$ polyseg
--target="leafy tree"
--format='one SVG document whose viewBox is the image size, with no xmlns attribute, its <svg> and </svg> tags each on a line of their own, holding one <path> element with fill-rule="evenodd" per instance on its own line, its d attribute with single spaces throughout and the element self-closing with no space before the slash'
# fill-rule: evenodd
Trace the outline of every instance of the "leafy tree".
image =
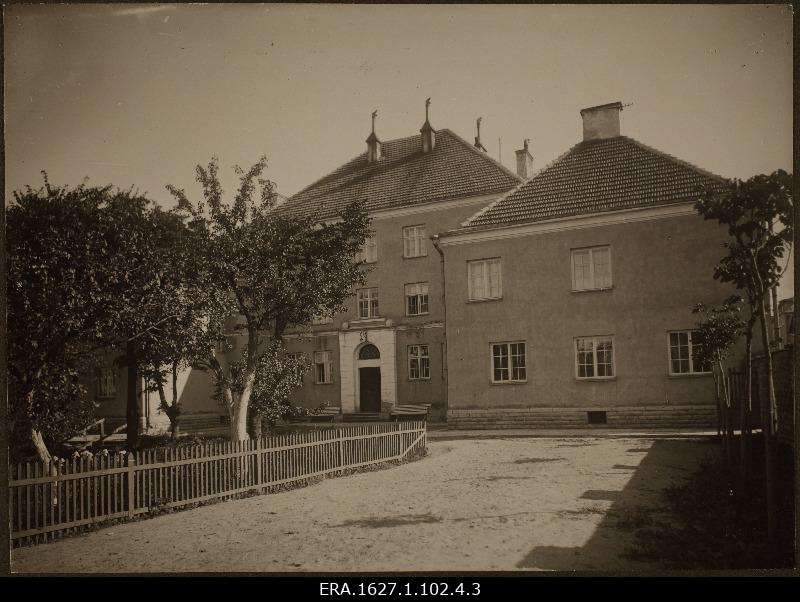
<svg viewBox="0 0 800 602">
<path fill-rule="evenodd" d="M 743 481 L 746 476 L 748 465 L 748 454 L 750 423 L 752 411 L 753 368 L 752 344 L 753 338 L 753 330 L 759 317 L 758 307 L 760 302 L 754 279 L 750 275 L 750 260 L 742 246 L 729 247 L 729 254 L 721 260 L 716 268 L 715 275 L 720 280 L 733 283 L 737 288 L 745 293 L 749 310 L 743 324 L 743 332 L 745 340 L 747 403 L 740 404 L 740 422 L 742 433 L 740 440 L 740 475 Z"/>
<path fill-rule="evenodd" d="M 701 364 L 711 367 L 717 391 L 722 390 L 722 428 L 726 459 L 731 463 L 732 451 L 733 425 L 731 410 L 732 402 L 725 362 L 731 355 L 733 347 L 741 335 L 746 323 L 741 318 L 741 296 L 731 296 L 720 308 L 709 308 L 702 304 L 697 304 L 692 313 L 701 314 L 702 318 L 697 323 L 697 345 L 693 347 L 696 358 Z"/>
<path fill-rule="evenodd" d="M 234 441 L 247 439 L 247 418 L 260 358 L 268 347 L 266 337 L 280 339 L 287 326 L 307 324 L 315 314 L 331 315 L 344 309 L 343 303 L 355 286 L 365 282 L 365 274 L 356 256 L 368 233 L 369 220 L 359 204 L 348 206 L 337 220 L 321 224 L 313 217 L 298 217 L 285 212 L 272 212 L 275 197 L 272 183 L 261 177 L 267 163 L 263 158 L 247 171 L 235 168 L 241 182 L 231 204 L 226 203 L 218 175 L 217 159 L 213 159 L 206 168 L 198 165 L 195 176 L 202 188 L 204 198 L 192 204 L 184 191 L 173 186 L 167 188 L 178 200 L 178 208 L 188 217 L 188 227 L 202 237 L 201 259 L 208 268 L 209 284 L 229 295 L 240 317 L 232 327 L 246 334 L 246 351 L 240 360 L 223 364 L 218 358 L 209 358 L 204 367 L 212 372 L 231 419 L 231 437 Z"/>
<path fill-rule="evenodd" d="M 757 175 L 745 181 L 733 180 L 725 190 L 706 188 L 701 190 L 695 208 L 706 219 L 712 219 L 727 227 L 730 240 L 725 243 L 728 252 L 715 271 L 714 277 L 722 282 L 729 282 L 746 291 L 751 313 L 759 317 L 763 348 L 765 355 L 768 394 L 762 419 L 765 447 L 768 526 L 768 538 L 771 543 L 775 540 L 774 464 L 772 440 L 777 428 L 776 398 L 766 309 L 771 291 L 778 283 L 783 274 L 781 259 L 788 254 L 793 236 L 793 207 L 792 176 L 781 169 L 769 175 Z"/>
<path fill-rule="evenodd" d="M 111 348 L 124 351 L 120 363 L 128 369 L 127 430 L 129 449 L 136 445 L 139 417 L 138 366 L 166 353 L 165 361 L 173 362 L 203 331 L 194 327 L 186 337 L 175 339 L 183 327 L 198 324 L 200 308 L 219 306 L 208 302 L 198 263 L 186 260 L 194 240 L 179 216 L 160 209 L 138 193 L 83 185 L 73 189 L 51 186 L 45 175 L 44 186 L 36 191 L 30 187 L 15 193 L 15 200 L 7 212 L 9 269 L 8 290 L 10 416 L 16 430 L 27 429 L 41 459 L 49 459 L 49 447 L 86 426 L 93 406 L 80 382 L 80 376 L 97 361 L 101 350 Z"/>
<path fill-rule="evenodd" d="M 160 410 L 169 418 L 173 439 L 179 435 L 181 410 L 177 382 L 179 373 L 214 358 L 215 348 L 225 340 L 222 327 L 230 310 L 226 305 L 227 297 L 209 284 L 207 269 L 198 258 L 198 237 L 181 223 L 165 230 L 161 246 L 159 292 L 161 302 L 157 308 L 161 314 L 156 326 L 142 339 L 137 351 L 141 375 L 145 378 L 150 390 L 158 393 Z M 171 383 L 171 392 L 167 396 L 167 385 Z"/>
<path fill-rule="evenodd" d="M 109 274 L 107 295 L 115 316 L 105 327 L 112 346 L 124 352 L 118 362 L 127 368 L 126 415 L 127 425 L 126 436 L 128 449 L 136 448 L 139 425 L 139 394 L 137 387 L 141 376 L 140 365 L 153 365 L 153 355 L 167 347 L 179 348 L 183 341 L 171 342 L 177 331 L 175 327 L 188 309 L 181 302 L 189 273 L 176 257 L 180 257 L 180 248 L 192 238 L 179 215 L 165 211 L 146 198 L 135 193 L 119 191 L 107 199 L 101 211 L 102 222 L 100 233 L 116 251 L 108 267 Z"/>
<path fill-rule="evenodd" d="M 271 428 L 280 420 L 309 414 L 306 409 L 293 406 L 288 399 L 294 390 L 302 386 L 304 373 L 309 370 L 310 364 L 304 356 L 288 356 L 280 339 L 274 339 L 268 346 L 258 361 L 250 404 L 251 413 L 250 434 L 252 438 L 260 438 L 262 421 L 266 421 Z"/>
<path fill-rule="evenodd" d="M 83 184 L 75 188 L 51 186 L 44 171 L 44 186 L 38 189 L 28 188 L 14 192 L 14 200 L 6 212 L 6 239 L 8 263 L 7 304 L 9 399 L 9 417 L 13 438 L 19 443 L 28 438 L 44 463 L 50 460 L 50 448 L 89 424 L 93 405 L 80 381 L 80 367 L 89 367 L 97 354 L 109 341 L 106 327 L 115 316 L 108 293 L 111 276 L 108 268 L 117 252 L 109 240 L 97 234 L 102 228 L 101 210 L 111 192 L 110 187 L 89 187 Z"/>
</svg>

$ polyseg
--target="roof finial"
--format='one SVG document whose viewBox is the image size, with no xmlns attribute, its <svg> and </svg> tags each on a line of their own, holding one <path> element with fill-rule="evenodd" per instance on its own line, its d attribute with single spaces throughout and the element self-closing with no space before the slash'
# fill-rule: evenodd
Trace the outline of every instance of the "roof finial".
<svg viewBox="0 0 800 602">
<path fill-rule="evenodd" d="M 426 114 L 425 122 L 420 130 L 421 134 L 422 148 L 423 153 L 431 152 L 435 146 L 435 131 L 429 121 L 429 106 L 431 100 L 429 96 L 426 100 L 425 106 Z"/>
<path fill-rule="evenodd" d="M 371 115 L 372 119 L 372 131 L 366 141 L 367 143 L 367 161 L 371 163 L 377 161 L 381 158 L 381 143 L 375 132 L 375 122 L 378 112 L 376 108 Z"/>
<path fill-rule="evenodd" d="M 479 149 L 485 151 L 487 150 L 483 146 L 481 142 L 480 135 L 480 128 L 482 117 L 478 117 L 476 122 L 477 128 L 477 136 L 475 137 L 475 141 L 474 146 Z"/>
<path fill-rule="evenodd" d="M 523 140 L 524 146 L 524 150 L 528 151 L 528 147 L 530 139 L 527 138 Z"/>
</svg>

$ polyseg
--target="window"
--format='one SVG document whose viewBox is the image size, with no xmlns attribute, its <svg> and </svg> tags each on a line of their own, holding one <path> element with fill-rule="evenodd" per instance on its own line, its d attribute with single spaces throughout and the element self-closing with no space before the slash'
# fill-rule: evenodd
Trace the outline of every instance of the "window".
<svg viewBox="0 0 800 602">
<path fill-rule="evenodd" d="M 286 359 L 292 362 L 296 362 L 296 372 L 299 379 L 302 380 L 305 371 L 302 360 L 303 360 L 303 353 L 286 353 Z"/>
<path fill-rule="evenodd" d="M 426 243 L 426 229 L 424 225 L 417 225 L 403 228 L 403 256 L 407 258 L 427 256 Z"/>
<path fill-rule="evenodd" d="M 614 378 L 614 361 L 613 340 L 612 336 L 599 336 L 597 337 L 584 337 L 576 339 L 576 370 L 577 378 Z"/>
<path fill-rule="evenodd" d="M 413 345 L 408 347 L 408 367 L 410 380 L 424 380 L 430 378 L 430 364 L 429 349 L 428 345 Z"/>
<path fill-rule="evenodd" d="M 380 351 L 375 345 L 371 344 L 366 344 L 360 349 L 358 357 L 359 360 L 371 360 L 380 359 Z"/>
<path fill-rule="evenodd" d="M 710 372 L 710 366 L 701 364 L 697 357 L 700 346 L 696 331 L 677 331 L 668 333 L 669 339 L 669 375 L 690 374 L 701 374 Z"/>
<path fill-rule="evenodd" d="M 359 260 L 365 263 L 376 263 L 378 258 L 377 251 L 377 243 L 376 238 L 373 236 L 366 239 L 364 244 L 358 256 Z"/>
<path fill-rule="evenodd" d="M 322 325 L 329 324 L 333 322 L 333 318 L 328 316 L 314 315 L 312 318 L 312 325 Z"/>
<path fill-rule="evenodd" d="M 496 383 L 505 382 L 519 382 L 526 381 L 527 377 L 526 368 L 526 350 L 524 342 L 514 342 L 512 343 L 495 343 L 491 345 L 492 359 L 492 382 Z"/>
<path fill-rule="evenodd" d="M 611 273 L 610 246 L 572 250 L 573 291 L 606 289 L 612 286 Z"/>
<path fill-rule="evenodd" d="M 428 283 L 405 284 L 406 311 L 406 315 L 410 316 L 426 314 L 429 314 L 428 297 Z"/>
<path fill-rule="evenodd" d="M 358 314 L 359 318 L 372 318 L 378 316 L 378 288 L 358 289 Z"/>
<path fill-rule="evenodd" d="M 474 300 L 498 299 L 502 297 L 501 266 L 501 258 L 492 258 L 494 259 L 477 260 L 468 262 L 468 277 L 469 299 Z"/>
<path fill-rule="evenodd" d="M 97 397 L 102 398 L 112 398 L 116 396 L 116 384 L 117 370 L 113 368 L 103 368 L 97 376 Z"/>
<path fill-rule="evenodd" d="M 315 380 L 316 384 L 329 384 L 333 382 L 332 373 L 332 351 L 319 351 L 314 353 L 314 364 Z"/>
</svg>

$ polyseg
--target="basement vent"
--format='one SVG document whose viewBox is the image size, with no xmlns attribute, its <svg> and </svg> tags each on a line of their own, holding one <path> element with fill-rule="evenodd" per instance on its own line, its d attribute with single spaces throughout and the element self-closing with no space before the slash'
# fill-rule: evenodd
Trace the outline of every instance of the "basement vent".
<svg viewBox="0 0 800 602">
<path fill-rule="evenodd" d="M 607 424 L 607 411 L 588 411 L 587 414 L 588 424 Z"/>
</svg>

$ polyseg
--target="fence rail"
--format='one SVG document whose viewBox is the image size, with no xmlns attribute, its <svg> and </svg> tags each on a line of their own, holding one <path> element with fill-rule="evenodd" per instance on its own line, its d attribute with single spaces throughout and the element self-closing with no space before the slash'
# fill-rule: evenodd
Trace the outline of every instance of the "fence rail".
<svg viewBox="0 0 800 602">
<path fill-rule="evenodd" d="M 404 458 L 411 453 L 423 449 L 426 444 L 426 425 L 424 421 L 416 421 L 324 429 L 245 441 L 148 450 L 127 454 L 76 458 L 47 465 L 40 463 L 24 463 L 10 467 L 9 498 L 11 541 L 39 543 L 93 524 L 115 519 L 135 516 L 164 508 L 174 508 L 215 499 L 224 499 L 250 491 L 262 492 L 271 488 L 315 477 L 341 473 L 345 470 Z"/>
</svg>

